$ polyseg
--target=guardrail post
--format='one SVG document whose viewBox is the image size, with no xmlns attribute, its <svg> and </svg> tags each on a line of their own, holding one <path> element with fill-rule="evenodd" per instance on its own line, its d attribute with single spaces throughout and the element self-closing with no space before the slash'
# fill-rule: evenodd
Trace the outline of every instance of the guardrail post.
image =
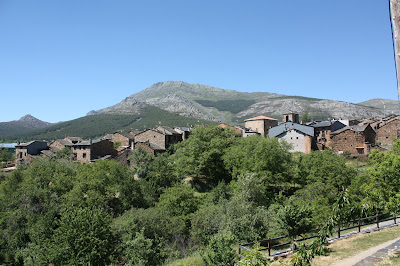
<svg viewBox="0 0 400 266">
<path fill-rule="evenodd" d="M 379 230 L 379 214 L 376 214 L 376 219 L 377 227 Z"/>
<path fill-rule="evenodd" d="M 340 238 L 340 223 L 338 223 L 338 238 Z"/>
<path fill-rule="evenodd" d="M 359 217 L 358 222 L 358 231 L 360 234 L 361 228 L 361 221 Z"/>
<path fill-rule="evenodd" d="M 394 216 L 394 224 L 396 224 L 396 218 L 397 218 L 395 213 Z"/>
<path fill-rule="evenodd" d="M 269 236 L 268 241 L 268 247 L 267 245 L 268 249 L 268 256 L 271 256 L 271 239 Z"/>
<path fill-rule="evenodd" d="M 241 250 L 240 243 L 238 245 L 238 254 L 240 255 L 241 254 Z"/>
</svg>

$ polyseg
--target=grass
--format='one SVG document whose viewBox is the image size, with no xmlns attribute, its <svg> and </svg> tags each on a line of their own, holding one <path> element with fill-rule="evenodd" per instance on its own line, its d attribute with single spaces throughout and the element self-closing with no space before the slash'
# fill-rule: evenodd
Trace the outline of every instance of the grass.
<svg viewBox="0 0 400 266">
<path fill-rule="evenodd" d="M 397 251 L 392 254 L 385 260 L 376 264 L 378 266 L 385 266 L 400 265 L 400 251 Z"/>
<path fill-rule="evenodd" d="M 398 226 L 366 234 L 359 234 L 349 238 L 334 242 L 329 247 L 330 252 L 328 256 L 319 256 L 313 260 L 312 265 L 321 266 L 329 265 L 333 265 L 339 262 L 344 259 L 349 258 L 358 254 L 368 249 L 391 240 L 393 240 L 400 237 L 400 231 Z"/>
<path fill-rule="evenodd" d="M 184 266 L 188 265 L 195 266 L 205 266 L 205 264 L 200 254 L 198 253 L 194 253 L 194 254 L 188 257 L 182 259 L 176 260 L 165 265 L 170 266 Z"/>
</svg>

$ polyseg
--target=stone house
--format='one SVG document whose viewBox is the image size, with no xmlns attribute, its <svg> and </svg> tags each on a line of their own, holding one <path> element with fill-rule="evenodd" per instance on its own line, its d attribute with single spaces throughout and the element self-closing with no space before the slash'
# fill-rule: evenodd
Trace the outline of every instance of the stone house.
<svg viewBox="0 0 400 266">
<path fill-rule="evenodd" d="M 110 140 L 106 140 L 102 139 L 103 140 L 88 141 L 84 141 L 73 145 L 72 151 L 76 156 L 76 160 L 85 163 L 107 156 L 115 156 L 118 154 L 114 148 L 114 144 Z"/>
<path fill-rule="evenodd" d="M 119 143 L 121 147 L 127 147 L 131 149 L 134 149 L 134 138 L 135 138 L 133 134 L 121 132 L 115 132 L 113 135 L 112 141 L 115 145 L 115 143 Z"/>
<path fill-rule="evenodd" d="M 268 136 L 269 134 L 269 129 L 278 125 L 278 120 L 276 119 L 264 116 L 259 116 L 251 118 L 245 120 L 245 127 L 249 129 L 258 133 L 263 136 Z"/>
<path fill-rule="evenodd" d="M 183 140 L 181 134 L 171 128 L 163 126 L 160 126 L 154 129 L 149 129 L 140 133 L 135 136 L 135 143 L 145 143 L 148 142 L 155 145 L 157 148 L 161 148 L 163 151 L 167 150 L 170 145 L 177 143 Z M 136 148 L 136 144 L 135 145 Z"/>
<path fill-rule="evenodd" d="M 52 151 L 56 152 L 56 151 L 64 149 L 66 147 L 71 148 L 72 150 L 73 145 L 79 143 L 83 141 L 84 140 L 78 137 L 67 137 L 63 139 L 58 139 L 52 142 L 49 146 Z"/>
<path fill-rule="evenodd" d="M 337 153 L 363 154 L 369 154 L 372 146 L 375 142 L 376 133 L 369 123 L 368 125 L 347 126 L 343 128 L 331 133 L 330 140 L 330 144 L 333 150 Z"/>
<path fill-rule="evenodd" d="M 16 160 L 16 164 L 20 164 L 22 163 L 29 164 L 34 157 L 41 154 L 41 151 L 49 149 L 48 144 L 46 141 L 39 141 L 35 140 L 37 141 L 33 141 L 26 143 L 18 143 L 15 147 Z"/>
<path fill-rule="evenodd" d="M 396 139 L 400 138 L 400 116 L 396 116 L 389 120 L 380 122 L 376 126 L 376 143 L 388 150 L 391 150 L 394 143 Z"/>
<path fill-rule="evenodd" d="M 321 122 L 311 123 L 310 126 L 314 128 L 315 141 L 319 150 L 322 150 L 326 148 L 324 147 L 331 147 L 330 137 L 331 133 L 345 127 L 346 125 L 339 121 L 323 121 Z"/>
<path fill-rule="evenodd" d="M 178 133 L 182 135 L 182 140 L 184 140 L 188 138 L 191 132 L 190 128 L 186 127 L 175 127 L 174 130 Z"/>
<path fill-rule="evenodd" d="M 135 149 L 137 149 L 141 148 L 147 152 L 152 154 L 155 155 L 159 154 L 160 153 L 165 152 L 165 149 L 161 147 L 160 148 L 157 144 L 149 142 L 150 141 L 147 141 L 143 142 L 136 142 L 135 145 Z"/>
<path fill-rule="evenodd" d="M 274 127 L 269 130 L 269 137 L 272 138 L 276 137 L 280 140 L 284 140 L 292 145 L 291 152 L 295 152 L 310 153 L 313 149 L 315 145 L 314 140 L 314 128 L 312 127 L 291 122 L 281 123 L 279 126 Z"/>
</svg>

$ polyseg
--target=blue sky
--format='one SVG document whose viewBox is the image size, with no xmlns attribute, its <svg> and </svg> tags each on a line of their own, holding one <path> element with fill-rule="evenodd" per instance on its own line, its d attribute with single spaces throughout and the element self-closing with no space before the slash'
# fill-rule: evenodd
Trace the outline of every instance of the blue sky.
<svg viewBox="0 0 400 266">
<path fill-rule="evenodd" d="M 0 87 L 1 91 L 0 122 L 16 120 L 28 113 L 44 121 L 53 122 L 70 120 L 83 116 L 89 111 L 103 108 L 118 103 L 126 97 L 161 81 L 182 81 L 241 91 L 260 91 L 346 101 L 356 103 L 374 98 L 398 99 L 388 6 L 388 0 L 338 0 L 334 1 L 298 0 L 277 1 L 267 0 L 238 1 L 206 0 L 197 1 L 181 0 L 119 0 L 115 1 L 103 0 L 42 0 L 28 1 L 0 0 Z"/>
</svg>

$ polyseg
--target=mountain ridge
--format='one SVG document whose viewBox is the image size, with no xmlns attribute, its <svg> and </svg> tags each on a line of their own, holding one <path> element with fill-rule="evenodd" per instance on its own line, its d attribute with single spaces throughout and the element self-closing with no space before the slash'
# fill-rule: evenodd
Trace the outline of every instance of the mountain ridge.
<svg viewBox="0 0 400 266">
<path fill-rule="evenodd" d="M 88 113 L 87 115 L 103 113 L 127 113 L 131 108 L 127 102 L 134 101 L 137 108 L 139 103 L 154 106 L 184 116 L 190 116 L 198 118 L 220 122 L 235 123 L 241 123 L 245 119 L 252 116 L 260 115 L 264 115 L 276 118 L 280 118 L 283 113 L 295 112 L 300 114 L 307 113 L 315 119 L 321 120 L 330 118 L 345 119 L 359 119 L 383 116 L 385 111 L 380 106 L 375 104 L 376 101 L 357 104 L 341 101 L 322 99 L 300 96 L 291 96 L 280 94 L 264 92 L 243 92 L 218 88 L 206 85 L 196 84 L 191 84 L 181 81 L 168 81 L 164 82 L 159 82 L 137 93 L 131 95 L 119 103 L 112 106 Z M 254 103 L 244 110 L 236 113 L 226 109 L 220 110 L 218 107 L 218 103 L 230 101 L 240 103 L 239 101 L 251 101 L 252 99 Z M 203 106 L 200 101 L 207 101 L 216 102 L 215 106 Z M 391 111 L 395 111 L 392 107 Z"/>
</svg>

